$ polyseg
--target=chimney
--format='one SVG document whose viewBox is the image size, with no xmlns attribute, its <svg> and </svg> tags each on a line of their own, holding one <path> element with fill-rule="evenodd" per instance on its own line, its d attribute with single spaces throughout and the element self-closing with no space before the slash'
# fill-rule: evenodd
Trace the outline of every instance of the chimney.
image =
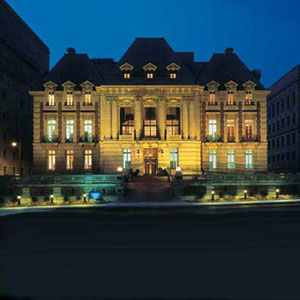
<svg viewBox="0 0 300 300">
<path fill-rule="evenodd" d="M 261 71 L 262 70 L 253 70 L 253 73 L 257 79 L 260 79 L 262 74 Z"/>
<path fill-rule="evenodd" d="M 234 49 L 230 47 L 225 49 L 225 54 L 232 54 L 234 51 Z"/>
<path fill-rule="evenodd" d="M 76 50 L 74 48 L 70 47 L 71 48 L 67 48 L 67 53 L 72 55 L 76 54 Z"/>
</svg>

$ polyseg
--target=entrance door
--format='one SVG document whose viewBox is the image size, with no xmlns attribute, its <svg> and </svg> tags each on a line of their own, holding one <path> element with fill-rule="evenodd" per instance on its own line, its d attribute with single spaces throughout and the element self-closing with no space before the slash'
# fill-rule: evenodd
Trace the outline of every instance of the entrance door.
<svg viewBox="0 0 300 300">
<path fill-rule="evenodd" d="M 157 167 L 157 159 L 155 158 L 148 157 L 150 158 L 145 158 L 145 174 L 148 175 L 156 175 Z"/>
</svg>

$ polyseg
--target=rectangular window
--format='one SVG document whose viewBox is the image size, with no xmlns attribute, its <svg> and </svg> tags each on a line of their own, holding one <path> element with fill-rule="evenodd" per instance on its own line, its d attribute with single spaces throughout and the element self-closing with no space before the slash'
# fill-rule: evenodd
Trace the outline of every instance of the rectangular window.
<svg viewBox="0 0 300 300">
<path fill-rule="evenodd" d="M 245 168 L 248 169 L 253 169 L 253 151 L 251 150 L 246 150 L 245 153 Z"/>
<path fill-rule="evenodd" d="M 85 94 L 84 106 L 85 105 L 91 105 L 92 103 L 91 92 L 90 91 L 86 91 Z"/>
<path fill-rule="evenodd" d="M 252 103 L 252 91 L 250 90 L 246 90 L 246 92 L 245 105 L 251 105 Z"/>
<path fill-rule="evenodd" d="M 227 98 L 227 105 L 234 105 L 234 92 L 232 91 L 228 91 Z"/>
<path fill-rule="evenodd" d="M 232 170 L 235 169 L 235 151 L 233 150 L 228 150 L 227 153 L 227 168 L 228 170 Z"/>
<path fill-rule="evenodd" d="M 179 135 L 179 120 L 174 119 L 170 119 L 168 120 L 167 118 L 166 122 L 167 132 L 167 136 L 170 136 Z"/>
<path fill-rule="evenodd" d="M 74 120 L 66 120 L 66 142 L 73 142 L 74 140 Z"/>
<path fill-rule="evenodd" d="M 253 121 L 251 120 L 245 120 L 245 140 L 247 141 L 251 141 L 253 138 Z"/>
<path fill-rule="evenodd" d="M 153 73 L 147 73 L 147 77 L 148 79 L 152 79 L 153 77 Z"/>
<path fill-rule="evenodd" d="M 213 119 L 210 119 L 209 122 L 209 140 L 212 141 L 216 141 L 217 139 L 217 120 Z"/>
<path fill-rule="evenodd" d="M 128 169 L 131 168 L 131 149 L 129 148 L 124 148 L 123 151 L 123 167 L 124 169 Z"/>
<path fill-rule="evenodd" d="M 48 105 L 50 106 L 54 106 L 55 104 L 55 98 L 54 91 L 49 91 L 48 96 Z"/>
<path fill-rule="evenodd" d="M 55 141 L 56 125 L 56 120 L 52 119 L 50 120 L 48 120 L 47 125 L 47 132 L 48 136 L 47 137 L 47 141 L 51 142 Z"/>
<path fill-rule="evenodd" d="M 156 120 L 145 120 L 144 123 L 144 136 L 147 137 L 156 137 L 157 135 L 157 129 Z"/>
<path fill-rule="evenodd" d="M 217 168 L 217 151 L 215 150 L 209 150 L 209 169 L 212 170 Z"/>
<path fill-rule="evenodd" d="M 73 104 L 73 93 L 70 91 L 68 91 L 66 95 L 66 105 L 71 106 L 73 106 L 74 102 Z"/>
<path fill-rule="evenodd" d="M 72 150 L 66 150 L 66 169 L 68 170 L 72 170 L 74 167 L 74 151 Z"/>
<path fill-rule="evenodd" d="M 56 164 L 56 151 L 54 150 L 49 150 L 48 153 L 48 170 L 55 170 Z"/>
<path fill-rule="evenodd" d="M 227 120 L 227 142 L 234 142 L 235 140 L 235 135 L 234 120 Z"/>
<path fill-rule="evenodd" d="M 130 73 L 124 73 L 123 75 L 124 79 L 130 79 Z"/>
<path fill-rule="evenodd" d="M 176 148 L 171 148 L 170 151 L 170 168 L 172 169 L 176 169 L 178 166 L 178 149 Z"/>
<path fill-rule="evenodd" d="M 176 75 L 178 74 L 174 73 L 170 73 L 170 77 L 171 79 L 175 79 L 177 76 Z"/>
<path fill-rule="evenodd" d="M 92 150 L 85 150 L 84 153 L 84 169 L 87 170 L 91 170 L 92 168 Z"/>
<path fill-rule="evenodd" d="M 84 131 L 83 142 L 92 142 L 92 120 L 84 120 Z"/>
<path fill-rule="evenodd" d="M 209 91 L 209 105 L 216 105 L 216 96 L 215 91 Z"/>
</svg>

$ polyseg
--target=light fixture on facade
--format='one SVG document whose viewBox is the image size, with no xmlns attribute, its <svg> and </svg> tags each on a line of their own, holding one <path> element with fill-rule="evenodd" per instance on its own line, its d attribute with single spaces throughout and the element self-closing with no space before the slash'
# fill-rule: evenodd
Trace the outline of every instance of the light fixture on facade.
<svg viewBox="0 0 300 300">
<path fill-rule="evenodd" d="M 137 158 L 141 157 L 140 156 L 140 150 L 138 148 L 136 152 Z"/>
<path fill-rule="evenodd" d="M 181 167 L 177 166 L 179 167 L 176 167 L 176 172 L 181 172 L 182 168 L 181 170 Z"/>
<path fill-rule="evenodd" d="M 122 171 L 123 173 L 123 168 L 119 166 L 117 169 L 117 172 L 121 173 Z"/>
</svg>

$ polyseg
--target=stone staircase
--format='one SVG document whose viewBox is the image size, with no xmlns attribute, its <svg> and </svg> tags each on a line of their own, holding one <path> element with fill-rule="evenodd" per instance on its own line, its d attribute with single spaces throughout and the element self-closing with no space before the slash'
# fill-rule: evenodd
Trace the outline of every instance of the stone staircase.
<svg viewBox="0 0 300 300">
<path fill-rule="evenodd" d="M 125 202 L 171 202 L 175 201 L 174 193 L 172 183 L 168 181 L 168 177 L 148 176 L 135 176 L 131 182 L 127 184 L 126 190 L 126 194 L 123 200 Z"/>
</svg>

